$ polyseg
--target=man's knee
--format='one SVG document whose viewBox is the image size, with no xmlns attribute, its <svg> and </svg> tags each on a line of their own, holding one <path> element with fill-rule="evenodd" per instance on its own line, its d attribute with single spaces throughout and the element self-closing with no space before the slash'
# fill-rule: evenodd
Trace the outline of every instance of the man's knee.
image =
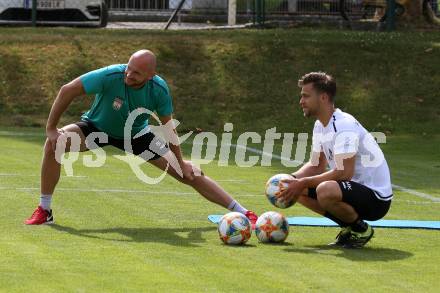
<svg viewBox="0 0 440 293">
<path fill-rule="evenodd" d="M 182 177 L 181 182 L 192 187 L 195 187 L 201 184 L 203 180 L 203 175 L 198 175 L 200 176 L 193 175 L 192 179 L 187 178 L 183 178 Z"/>
<path fill-rule="evenodd" d="M 66 153 L 69 152 L 80 152 L 87 151 L 88 149 L 86 145 L 86 139 L 82 131 L 78 125 L 74 124 L 70 124 L 66 126 L 64 126 L 61 130 L 62 133 L 65 137 L 65 149 L 62 151 Z"/>
<path fill-rule="evenodd" d="M 319 184 L 316 189 L 318 201 L 322 204 L 326 204 L 340 201 L 342 200 L 342 196 L 339 185 L 336 181 L 326 181 Z"/>
<path fill-rule="evenodd" d="M 72 146 L 70 139 L 68 139 L 65 144 L 57 144 L 55 147 L 55 148 L 64 147 L 64 150 L 61 150 L 62 153 L 66 153 L 72 151 L 76 151 L 76 152 L 80 151 L 80 146 Z M 55 156 L 55 151 L 49 139 L 46 139 L 46 141 L 44 147 L 44 155 L 47 156 Z"/>
</svg>

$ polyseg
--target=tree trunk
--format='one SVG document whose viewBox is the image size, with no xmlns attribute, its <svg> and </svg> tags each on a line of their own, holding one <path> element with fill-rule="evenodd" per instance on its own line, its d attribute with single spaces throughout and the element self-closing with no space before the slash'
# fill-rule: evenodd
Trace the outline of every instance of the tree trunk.
<svg viewBox="0 0 440 293">
<path fill-rule="evenodd" d="M 414 24 L 419 25 L 417 24 L 422 24 L 427 22 L 431 24 L 435 24 L 440 25 L 440 19 L 436 17 L 436 16 L 431 7 L 431 4 L 426 0 L 398 0 L 397 3 L 401 5 L 404 9 L 404 13 L 398 18 L 398 22 Z"/>
</svg>

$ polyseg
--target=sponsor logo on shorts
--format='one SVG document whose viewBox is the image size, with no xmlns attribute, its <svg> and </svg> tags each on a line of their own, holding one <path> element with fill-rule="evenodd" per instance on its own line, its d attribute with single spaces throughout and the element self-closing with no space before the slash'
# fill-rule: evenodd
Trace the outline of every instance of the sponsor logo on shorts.
<svg viewBox="0 0 440 293">
<path fill-rule="evenodd" d="M 343 181 L 342 184 L 344 189 L 348 190 L 352 190 L 351 183 L 347 181 Z"/>
</svg>

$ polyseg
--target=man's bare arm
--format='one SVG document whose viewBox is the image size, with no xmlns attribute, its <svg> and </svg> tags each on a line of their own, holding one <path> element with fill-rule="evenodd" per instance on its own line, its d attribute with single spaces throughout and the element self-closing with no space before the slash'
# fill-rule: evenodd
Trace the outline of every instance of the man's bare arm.
<svg viewBox="0 0 440 293">
<path fill-rule="evenodd" d="M 61 116 L 66 110 L 74 98 L 85 94 L 85 91 L 83 87 L 82 83 L 78 77 L 76 79 L 61 87 L 55 100 L 51 108 L 49 116 L 46 125 L 46 134 L 51 144 L 53 150 L 55 150 L 57 139 L 60 134 L 57 129 L 57 125 L 59 121 Z"/>
<path fill-rule="evenodd" d="M 305 188 L 313 188 L 317 187 L 321 183 L 327 181 L 333 180 L 338 181 L 346 181 L 351 180 L 354 174 L 355 164 L 355 157 L 353 153 L 351 156 L 345 156 L 342 158 L 335 158 L 341 161 L 341 166 L 338 166 L 338 168 L 330 170 L 321 174 L 305 177 L 298 180 L 303 183 Z"/>
<path fill-rule="evenodd" d="M 59 121 L 61 116 L 65 111 L 68 107 L 74 98 L 85 94 L 85 91 L 83 87 L 82 83 L 78 77 L 76 79 L 66 84 L 61 87 L 55 100 L 50 111 L 46 127 L 46 131 L 52 131 L 56 130 L 56 127 Z"/>
<path fill-rule="evenodd" d="M 323 152 L 319 152 L 321 153 L 313 153 L 310 161 L 303 165 L 300 169 L 293 173 L 292 173 L 296 178 L 300 178 L 314 176 L 325 172 L 327 164 L 327 161 Z M 318 161 L 318 164 L 314 163 L 314 161 Z"/>
</svg>

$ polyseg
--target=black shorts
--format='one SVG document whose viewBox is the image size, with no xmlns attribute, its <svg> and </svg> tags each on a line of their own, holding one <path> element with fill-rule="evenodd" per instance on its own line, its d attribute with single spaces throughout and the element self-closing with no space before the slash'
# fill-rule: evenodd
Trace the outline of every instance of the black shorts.
<svg viewBox="0 0 440 293">
<path fill-rule="evenodd" d="M 353 207 L 358 214 L 361 219 L 373 221 L 378 220 L 384 217 L 387 213 L 389 209 L 391 204 L 391 200 L 382 200 L 378 198 L 375 192 L 371 189 L 363 185 L 353 181 L 337 181 L 342 192 L 343 197 L 342 201 L 348 204 Z M 308 196 L 314 199 L 317 199 L 316 188 L 309 188 L 308 192 Z M 391 197 L 392 195 L 388 196 Z"/>
<path fill-rule="evenodd" d="M 115 147 L 126 152 L 131 153 L 135 155 L 141 155 L 141 157 L 148 161 L 151 160 L 155 160 L 161 157 L 170 150 L 169 149 L 166 143 L 161 139 L 155 136 L 153 133 L 149 132 L 135 139 L 131 139 L 131 143 L 132 149 L 125 149 L 124 143 L 124 139 L 118 139 L 107 135 L 108 139 L 106 143 L 99 142 L 98 138 L 91 140 L 87 138 L 91 133 L 96 132 L 103 132 L 98 129 L 89 121 L 81 121 L 75 123 L 81 130 L 86 138 L 86 144 L 89 149 L 96 147 L 102 147 L 110 145 Z M 96 146 L 89 146 L 92 141 Z"/>
</svg>

